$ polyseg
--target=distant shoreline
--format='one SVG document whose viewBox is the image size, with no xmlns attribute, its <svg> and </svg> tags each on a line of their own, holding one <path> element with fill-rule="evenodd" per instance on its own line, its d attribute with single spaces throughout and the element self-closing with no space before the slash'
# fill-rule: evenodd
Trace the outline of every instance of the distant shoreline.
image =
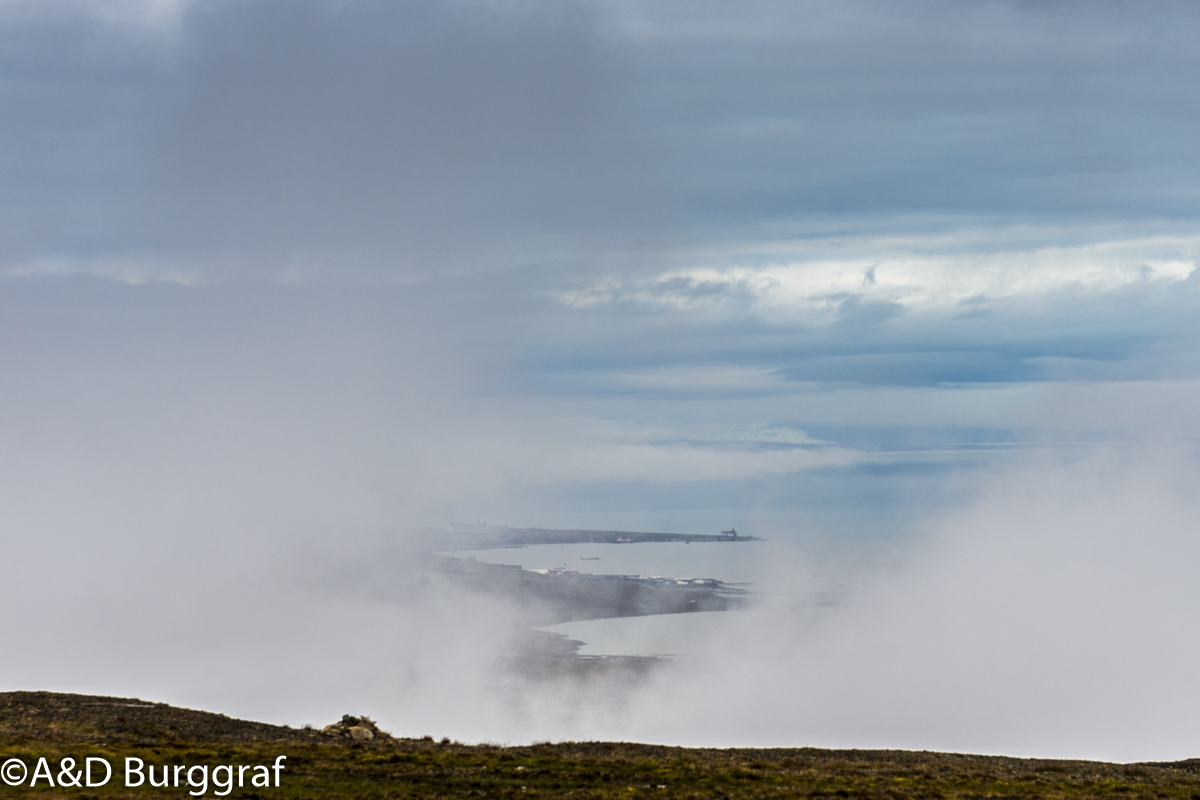
<svg viewBox="0 0 1200 800">
<path fill-rule="evenodd" d="M 736 529 L 719 535 L 601 530 L 520 528 L 498 525 L 450 523 L 442 535 L 454 545 L 453 549 L 468 549 L 472 550 L 519 546 L 553 544 L 666 542 L 707 543 L 722 543 L 764 541 L 757 537 L 737 534 Z"/>
<path fill-rule="evenodd" d="M 466 589 L 504 599 L 519 609 L 523 623 L 532 629 L 561 623 L 627 617 L 731 610 L 746 607 L 749 591 L 714 578 L 671 578 L 613 574 L 590 574 L 564 569 L 537 571 L 453 556 L 457 552 L 550 545 L 665 543 L 740 543 L 765 541 L 757 537 L 741 535 L 734 530 L 717 535 L 599 530 L 522 528 L 497 525 L 452 523 L 441 529 L 424 529 L 418 537 L 421 566 Z M 584 661 L 576 652 L 584 643 L 565 639 L 559 634 L 530 631 L 519 660 L 523 672 L 536 673 L 561 666 L 563 659 L 575 665 Z M 618 659 L 608 664 L 606 659 L 586 658 L 589 667 L 628 666 L 627 661 L 642 670 L 659 658 Z"/>
</svg>

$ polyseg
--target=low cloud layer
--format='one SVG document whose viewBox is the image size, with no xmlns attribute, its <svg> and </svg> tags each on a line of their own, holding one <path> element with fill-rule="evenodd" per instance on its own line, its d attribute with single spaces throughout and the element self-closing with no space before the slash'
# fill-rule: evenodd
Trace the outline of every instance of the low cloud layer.
<svg viewBox="0 0 1200 800">
<path fill-rule="evenodd" d="M 630 727 L 637 737 L 651 740 L 687 729 L 687 742 L 728 745 L 746 742 L 953 750 L 1125 760 L 1186 757 L 1198 747 L 1191 721 L 1197 711 L 1189 701 L 1196 651 L 1185 631 L 1197 597 L 1191 576 L 1199 555 L 1193 529 L 1196 465 L 1192 455 L 1123 452 L 1065 462 L 1038 460 L 990 481 L 967 509 L 930 521 L 927 538 L 886 574 L 857 584 L 855 600 L 803 629 L 797 611 L 763 611 L 753 625 L 740 622 L 712 644 L 712 669 L 679 682 L 669 675 L 648 696 L 666 696 Z"/>
</svg>

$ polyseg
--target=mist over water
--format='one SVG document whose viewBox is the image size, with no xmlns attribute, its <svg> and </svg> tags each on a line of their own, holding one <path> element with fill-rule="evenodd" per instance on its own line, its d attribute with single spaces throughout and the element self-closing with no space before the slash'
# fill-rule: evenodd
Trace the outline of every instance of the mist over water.
<svg viewBox="0 0 1200 800">
<path fill-rule="evenodd" d="M 1130 761 L 1187 757 L 1198 746 L 1192 693 L 1199 646 L 1187 632 L 1199 597 L 1194 578 L 1200 550 L 1195 533 L 1197 476 L 1194 452 L 1151 445 L 1103 449 L 1067 459 L 1041 456 L 982 481 L 967 506 L 930 516 L 902 543 L 871 563 L 841 564 L 833 602 L 829 602 L 827 575 L 815 572 L 839 567 L 801 546 L 761 570 L 759 604 L 748 610 L 682 620 L 688 654 L 637 687 L 609 687 L 620 712 L 578 687 L 542 687 L 528 694 L 525 702 L 545 704 L 534 717 L 544 722 L 559 718 L 553 737 L 630 739 L 713 746 L 797 746 L 819 742 L 824 746 L 948 750 Z M 681 642 L 660 618 L 631 618 L 611 627 L 631 638 L 627 643 L 587 622 L 551 628 L 596 635 L 613 653 Z"/>
<path fill-rule="evenodd" d="M 1197 747 L 1191 693 L 1199 647 L 1187 633 L 1196 601 L 1198 467 L 1192 449 L 1161 442 L 1032 449 L 938 468 L 924 478 L 904 477 L 890 516 L 882 507 L 870 532 L 758 523 L 762 544 L 606 545 L 662 574 L 752 581 L 756 600 L 749 609 L 710 617 L 691 653 L 636 679 L 620 674 L 588 681 L 523 677 L 501 668 L 524 628 L 519 610 L 405 565 L 406 530 L 460 511 L 501 506 L 492 468 L 507 463 L 507 493 L 518 480 L 549 493 L 541 464 L 521 473 L 532 428 L 523 420 L 475 419 L 466 400 L 448 408 L 439 398 L 459 392 L 451 378 L 419 360 L 355 363 L 355 354 L 390 341 L 356 303 L 310 302 L 304 291 L 239 312 L 219 296 L 197 314 L 219 314 L 226 333 L 256 323 L 267 308 L 278 321 L 325 319 L 318 336 L 246 353 L 244 339 L 171 336 L 186 322 L 169 302 L 146 339 L 126 340 L 124 307 L 84 330 L 27 327 L 71 342 L 31 368 L 9 351 L 5 425 L 6 636 L 0 671 L 6 686 L 134 695 L 294 725 L 368 712 L 397 734 L 512 742 L 546 739 L 629 739 L 681 744 L 894 747 L 1135 760 L 1185 757 Z M 724 513 L 775 521 L 788 517 L 786 500 L 767 507 L 761 495 Z M 490 551 L 490 560 L 547 568 L 552 551 Z M 859 470 L 836 468 L 812 479 L 823 485 L 872 486 Z M 105 390 L 74 359 L 91 362 L 107 355 Z M 905 494 L 929 482 L 926 511 L 906 510 Z M 568 521 L 601 525 L 602 509 Z M 716 572 L 698 576 L 696 558 Z M 671 559 L 672 546 L 693 557 Z"/>
<path fill-rule="evenodd" d="M 726 744 L 750 739 L 761 744 L 818 740 L 843 746 L 912 748 L 1135 760 L 1166 754 L 1180 759 L 1197 747 L 1189 687 L 1194 680 L 1195 642 L 1185 633 L 1197 598 L 1193 576 L 1198 552 L 1194 531 L 1196 479 L 1194 458 L 1124 453 L 1084 459 L 1072 464 L 1034 463 L 989 481 L 968 509 L 928 520 L 925 534 L 895 567 L 860 579 L 855 600 L 802 627 L 784 607 L 764 608 L 714 641 L 712 668 L 678 688 L 665 679 L 654 696 L 669 696 L 672 723 L 694 732 L 689 741 Z M 648 718 L 644 736 L 654 740 L 671 728 Z"/>
<path fill-rule="evenodd" d="M 500 741 L 619 739 L 681 744 L 907 748 L 1125 760 L 1197 757 L 1197 602 L 1200 399 L 1196 87 L 1200 17 L 1191 5 L 928 5 L 749 3 L 733 14 L 721 4 L 565 3 L 191 3 L 0 3 L 0 184 L 0 687 L 136 696 L 294 726 L 367 713 L 396 735 Z M 731 527 L 768 541 L 733 544 L 603 545 L 587 563 L 580 548 L 455 553 L 500 563 L 747 582 L 752 601 L 741 611 L 568 624 L 592 653 L 676 655 L 649 668 L 546 672 L 521 666 L 535 617 L 528 604 L 470 590 L 423 562 L 424 531 L 477 520 L 514 526 L 713 534 Z"/>
</svg>

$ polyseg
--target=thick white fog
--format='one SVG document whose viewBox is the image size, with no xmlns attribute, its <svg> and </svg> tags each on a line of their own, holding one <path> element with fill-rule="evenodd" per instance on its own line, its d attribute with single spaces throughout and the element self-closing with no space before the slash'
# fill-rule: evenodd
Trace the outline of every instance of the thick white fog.
<svg viewBox="0 0 1200 800">
<path fill-rule="evenodd" d="M 1200 413 L 1197 69 L 1200 15 L 1194 4 L 846 3 L 614 3 L 53 1 L 0 3 L 0 258 L 0 687 L 136 696 L 297 726 L 365 712 L 396 734 L 507 742 L 612 738 L 684 744 L 896 747 L 1127 760 L 1198 756 L 1195 636 Z M 483 520 L 516 526 L 714 534 L 731 527 L 765 539 L 749 608 L 697 621 L 690 652 L 644 671 L 614 668 L 586 679 L 520 668 L 532 616 L 516 602 L 469 591 L 419 560 L 425 529 Z"/>
<path fill-rule="evenodd" d="M 464 397 L 454 371 L 403 346 L 415 337 L 433 349 L 427 314 L 390 314 L 400 300 L 318 296 L 306 289 L 260 289 L 258 303 L 231 302 L 223 291 L 127 287 L 78 314 L 66 285 L 35 286 L 8 322 L 3 458 L 6 631 L 0 674 L 5 686 L 140 696 L 290 724 L 321 723 L 350 711 L 373 714 L 395 733 L 499 741 L 612 738 L 689 744 L 875 746 L 1123 759 L 1186 757 L 1198 746 L 1191 686 L 1199 653 L 1188 623 L 1196 602 L 1198 464 L 1164 420 L 1147 421 L 1135 443 L 1034 448 L 942 479 L 958 483 L 954 493 L 871 540 L 838 543 L 838 531 L 781 526 L 782 499 L 756 532 L 772 536 L 776 560 L 757 575 L 758 604 L 713 628 L 700 656 L 679 659 L 642 679 L 539 680 L 500 670 L 522 628 L 515 609 L 404 566 L 405 530 L 478 510 L 533 514 L 504 506 L 504 497 L 597 481 L 595 469 L 571 472 L 563 453 L 598 454 L 591 426 L 505 418 L 505 403 Z M 794 479 L 872 455 L 838 446 L 780 467 L 776 451 L 626 444 L 620 456 L 631 464 L 601 473 L 637 484 L 658 470 L 658 484 L 709 484 L 783 470 Z M 836 605 L 820 605 L 807 593 L 823 570 L 839 591 Z M 720 466 L 717 474 L 694 474 L 689 449 Z M 543 450 L 564 474 L 553 480 L 539 457 Z"/>
<path fill-rule="evenodd" d="M 1186 757 L 1198 747 L 1194 693 L 1197 645 L 1188 632 L 1198 597 L 1194 575 L 1200 552 L 1195 530 L 1198 491 L 1195 454 L 1165 453 L 1150 446 L 1061 459 L 1040 458 L 985 481 L 967 508 L 927 519 L 926 534 L 886 573 L 860 577 L 848 606 L 831 610 L 813 626 L 798 630 L 795 612 L 765 608 L 729 630 L 703 671 L 679 684 L 666 679 L 649 694 L 651 712 L 631 725 L 641 738 L 657 739 L 685 729 L 687 742 L 779 744 L 817 741 L 837 746 L 896 747 L 1125 760 Z"/>
</svg>

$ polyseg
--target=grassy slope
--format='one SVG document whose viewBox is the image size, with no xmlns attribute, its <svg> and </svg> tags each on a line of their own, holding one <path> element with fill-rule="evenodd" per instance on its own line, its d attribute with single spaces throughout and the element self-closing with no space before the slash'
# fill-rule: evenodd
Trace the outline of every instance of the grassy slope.
<svg viewBox="0 0 1200 800">
<path fill-rule="evenodd" d="M 1066 798 L 1102 796 L 1200 798 L 1200 765 L 1190 761 L 1171 765 L 1117 765 L 1092 762 L 1035 760 L 894 751 L 836 751 L 809 749 L 716 750 L 605 743 L 569 743 L 509 748 L 436 743 L 430 740 L 384 739 L 362 744 L 305 731 L 243 723 L 223 717 L 157 706 L 132 723 L 128 716 L 105 718 L 70 713 L 70 695 L 43 695 L 63 702 L 51 713 L 19 700 L 4 706 L 4 697 L 0 695 L 0 758 L 21 757 L 31 764 L 40 758 L 103 756 L 119 770 L 109 785 L 96 789 L 0 788 L 0 793 L 11 796 L 149 798 L 187 796 L 184 789 L 124 788 L 119 769 L 127 755 L 155 764 L 264 764 L 285 753 L 288 758 L 281 789 L 234 788 L 230 797 L 292 798 L 519 797 L 631 798 L 636 797 L 1027 797 Z"/>
</svg>

